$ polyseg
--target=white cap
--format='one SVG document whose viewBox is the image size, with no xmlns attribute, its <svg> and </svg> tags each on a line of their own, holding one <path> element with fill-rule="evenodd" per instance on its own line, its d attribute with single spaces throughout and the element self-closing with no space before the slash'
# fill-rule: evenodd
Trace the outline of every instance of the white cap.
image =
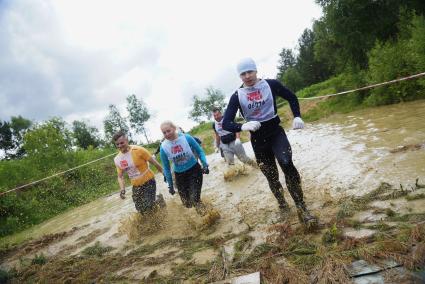
<svg viewBox="0 0 425 284">
<path fill-rule="evenodd" d="M 252 71 L 257 71 L 256 65 L 253 59 L 251 58 L 243 58 L 237 65 L 237 70 L 239 75 L 243 73 L 243 72 Z"/>
</svg>

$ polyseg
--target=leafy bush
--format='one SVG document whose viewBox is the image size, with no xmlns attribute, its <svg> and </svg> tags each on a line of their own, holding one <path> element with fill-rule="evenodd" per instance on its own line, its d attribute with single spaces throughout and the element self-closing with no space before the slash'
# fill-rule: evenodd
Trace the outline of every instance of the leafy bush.
<svg viewBox="0 0 425 284">
<path fill-rule="evenodd" d="M 405 34 L 393 42 L 389 41 L 385 43 L 377 42 L 375 46 L 369 53 L 369 67 L 367 76 L 369 84 L 387 81 L 425 71 L 425 22 L 423 17 L 415 16 L 409 23 L 400 23 L 402 29 L 405 30 Z M 421 98 L 425 98 L 425 79 L 414 79 L 376 88 L 371 91 L 371 95 L 366 99 L 365 103 L 372 106 L 396 103 Z"/>
<path fill-rule="evenodd" d="M 364 72 L 358 70 L 356 71 L 347 71 L 347 72 L 323 82 L 313 85 L 297 92 L 297 96 L 301 98 L 306 98 L 333 94 L 364 86 Z M 368 95 L 367 91 L 360 91 L 362 92 L 357 92 L 324 99 L 318 102 L 315 108 L 309 109 L 307 112 L 303 113 L 303 118 L 308 121 L 313 121 L 325 116 L 327 116 L 335 112 L 348 112 L 357 108 L 362 102 L 364 97 Z"/>
<path fill-rule="evenodd" d="M 400 29 L 404 31 L 403 35 L 396 39 L 383 43 L 377 42 L 374 48 L 368 53 L 369 65 L 368 70 L 347 70 L 343 73 L 337 76 L 320 83 L 312 85 L 297 92 L 298 98 L 308 98 L 336 93 L 369 85 L 392 80 L 425 71 L 425 21 L 423 16 L 412 16 L 405 19 L 400 24 Z M 425 98 L 425 78 L 419 78 L 411 80 L 404 81 L 384 86 L 329 98 L 319 101 L 315 101 L 316 106 L 303 113 L 303 117 L 308 121 L 316 120 L 320 118 L 336 112 L 348 112 L 364 106 L 375 106 Z"/>
<path fill-rule="evenodd" d="M 117 189 L 115 167 L 111 157 L 53 178 L 11 193 L 1 196 L 0 201 L 0 237 L 15 233 L 54 216 L 69 208 L 80 206 Z M 60 164 L 56 168 L 52 167 L 44 171 L 37 166 L 30 157 L 19 160 L 0 161 L 0 192 L 45 177 L 49 175 L 96 159 L 110 154 L 112 150 L 82 150 L 74 152 L 65 152 Z M 52 165 L 48 159 L 45 164 Z M 54 164 L 59 163 L 55 160 Z"/>
<path fill-rule="evenodd" d="M 301 98 L 306 98 L 319 96 L 332 94 L 364 86 L 365 82 L 364 77 L 364 72 L 357 70 L 350 70 L 337 76 L 320 83 L 312 85 L 297 92 L 297 96 Z"/>
</svg>

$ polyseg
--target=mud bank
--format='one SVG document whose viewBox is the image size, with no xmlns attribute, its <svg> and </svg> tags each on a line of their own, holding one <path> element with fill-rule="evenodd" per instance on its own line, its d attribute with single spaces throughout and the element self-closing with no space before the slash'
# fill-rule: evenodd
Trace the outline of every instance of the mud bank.
<svg viewBox="0 0 425 284">
<path fill-rule="evenodd" d="M 281 214 L 263 176 L 258 169 L 247 166 L 230 179 L 224 177 L 229 170 L 219 155 L 215 154 L 208 157 L 212 174 L 205 176 L 202 196 L 205 201 L 220 214 L 220 218 L 207 219 L 198 216 L 194 209 L 183 208 L 177 196 L 170 197 L 164 183 L 158 181 L 158 191 L 166 197 L 167 207 L 150 220 L 142 219 L 134 215 L 135 210 L 129 194 L 124 201 L 113 195 L 67 212 L 27 231 L 1 240 L 1 268 L 10 282 L 57 282 L 78 283 L 95 282 L 199 283 L 216 281 L 250 272 L 261 271 L 264 283 L 308 283 L 338 279 L 344 282 L 355 281 L 347 268 L 354 260 L 364 260 L 370 263 L 377 263 L 390 259 L 408 269 L 403 275 L 406 279 L 415 279 L 410 272 L 423 266 L 425 257 L 425 149 L 409 145 L 419 145 L 425 141 L 425 113 L 425 102 L 410 103 L 331 117 L 318 123 L 309 125 L 302 131 L 286 131 L 293 148 L 293 159 L 302 176 L 306 203 L 321 220 L 321 226 L 317 231 L 307 232 L 299 225 L 294 208 L 287 214 Z M 248 154 L 253 156 L 251 146 L 245 143 Z M 406 146 L 406 151 L 393 151 Z M 282 172 L 279 180 L 285 185 Z"/>
</svg>

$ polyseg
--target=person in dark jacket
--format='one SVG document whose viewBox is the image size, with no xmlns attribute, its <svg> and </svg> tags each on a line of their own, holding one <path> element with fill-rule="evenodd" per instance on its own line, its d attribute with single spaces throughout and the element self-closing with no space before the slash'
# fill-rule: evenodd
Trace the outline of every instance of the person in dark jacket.
<svg viewBox="0 0 425 284">
<path fill-rule="evenodd" d="M 275 160 L 276 159 L 279 165 L 284 172 L 287 188 L 296 205 L 298 216 L 301 222 L 309 227 L 317 225 L 318 219 L 310 213 L 304 202 L 300 176 L 292 161 L 292 152 L 291 147 L 284 130 L 280 125 L 280 119 L 277 113 L 276 98 L 280 97 L 288 101 L 289 105 L 294 116 L 293 125 L 293 129 L 301 129 L 305 126 L 301 117 L 299 105 L 297 97 L 288 89 L 282 85 L 279 81 L 272 79 L 261 79 L 257 78 L 257 68 L 255 62 L 251 58 L 247 58 L 240 61 L 236 68 L 243 83 L 230 98 L 229 103 L 225 112 L 223 122 L 223 129 L 230 132 L 236 133 L 242 131 L 250 131 L 251 137 L 251 142 L 258 165 L 268 181 L 271 190 L 278 202 L 281 209 L 286 212 L 289 208 L 282 191 L 283 187 L 279 181 L 278 169 Z M 235 117 L 238 109 L 246 121 L 243 125 L 235 122 Z"/>
</svg>

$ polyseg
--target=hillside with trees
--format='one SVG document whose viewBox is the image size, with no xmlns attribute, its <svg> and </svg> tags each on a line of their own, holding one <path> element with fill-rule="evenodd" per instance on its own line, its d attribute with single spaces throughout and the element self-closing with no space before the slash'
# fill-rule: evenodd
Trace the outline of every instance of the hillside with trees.
<svg viewBox="0 0 425 284">
<path fill-rule="evenodd" d="M 323 10 L 323 16 L 314 22 L 312 29 L 306 29 L 298 40 L 298 46 L 293 49 L 283 48 L 280 54 L 277 78 L 294 91 L 302 98 L 336 93 L 424 72 L 425 68 L 425 2 L 417 0 L 402 1 L 338 0 L 316 0 Z M 389 104 L 425 98 L 425 78 L 407 81 L 339 97 L 322 102 L 305 114 L 307 120 L 317 119 L 325 115 L 335 112 L 346 112 L 362 107 Z"/>
</svg>

